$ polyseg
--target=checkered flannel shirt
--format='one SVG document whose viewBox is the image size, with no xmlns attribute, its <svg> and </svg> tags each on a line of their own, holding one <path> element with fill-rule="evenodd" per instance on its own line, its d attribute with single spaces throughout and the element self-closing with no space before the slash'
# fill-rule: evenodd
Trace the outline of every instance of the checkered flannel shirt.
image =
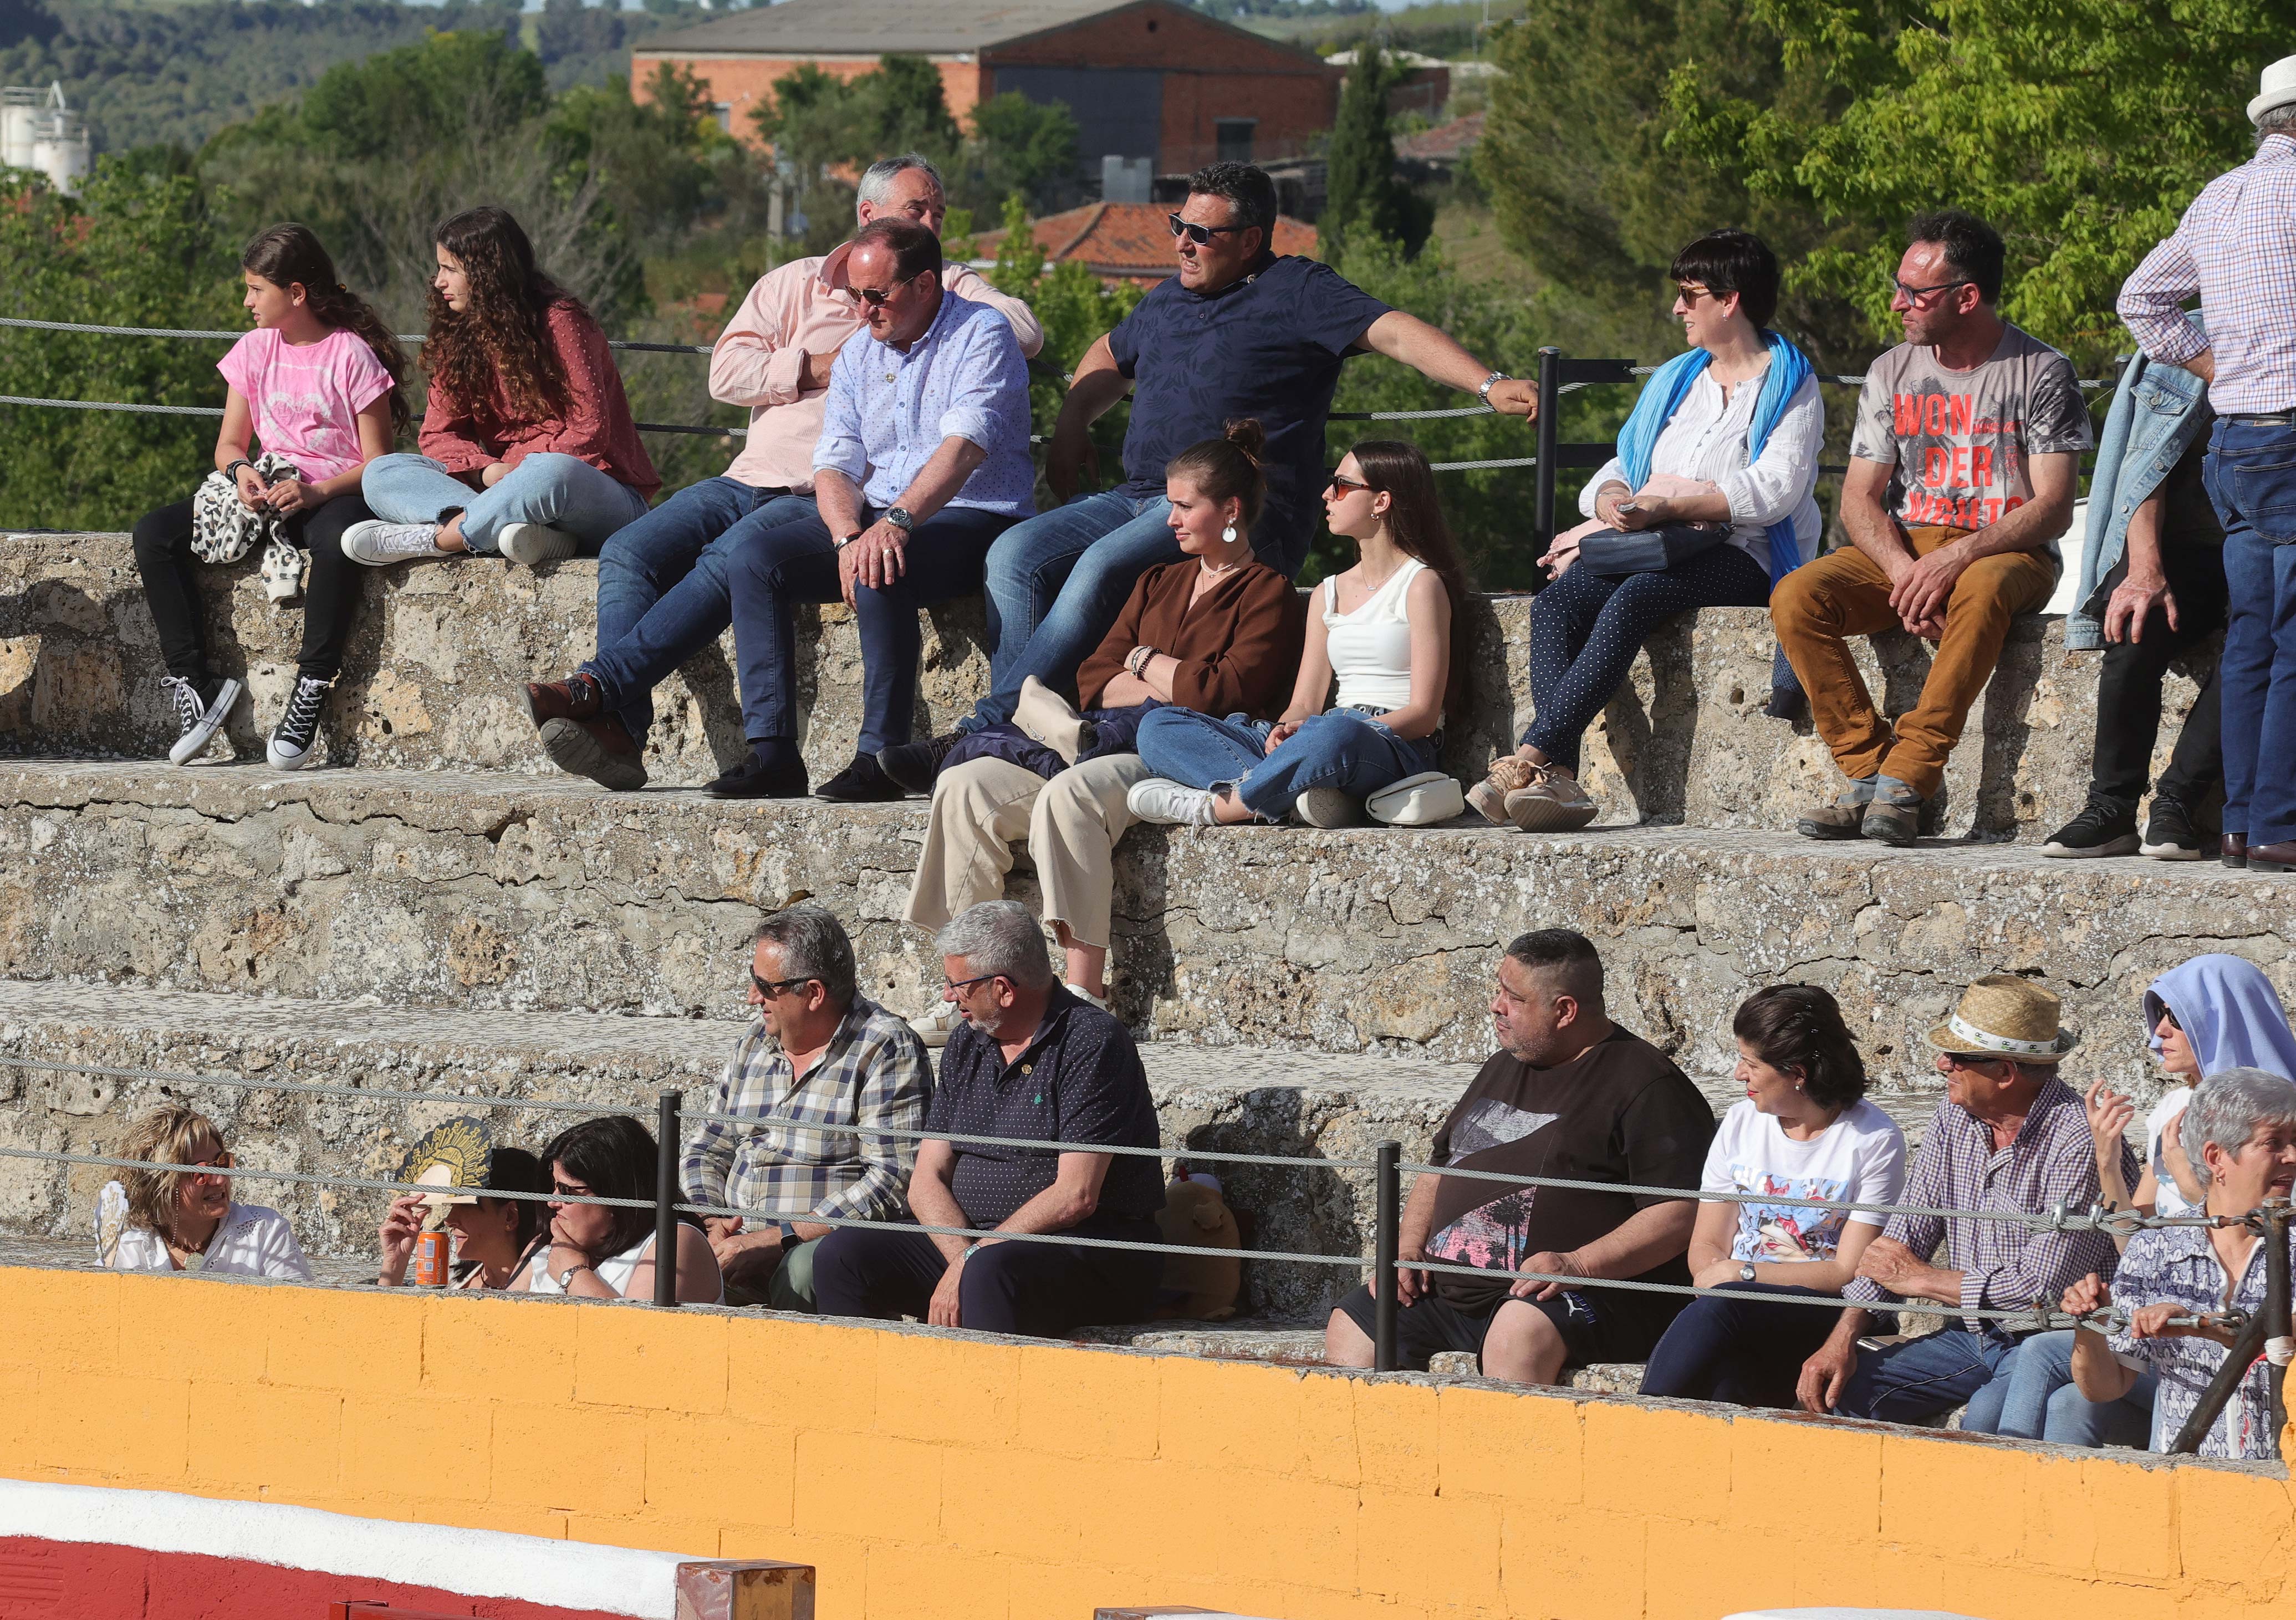
<svg viewBox="0 0 2296 1620">
<path fill-rule="evenodd" d="M 2071 1209 L 2087 1211 L 2100 1196 L 2095 1144 L 2081 1098 L 2054 1076 L 2041 1089 L 2017 1137 L 2007 1148 L 1995 1148 L 1991 1128 L 1950 1100 L 1939 1105 L 1912 1168 L 1899 1202 L 1935 1209 L 2049 1213 L 2062 1199 Z M 1964 1274 L 1960 1304 L 1964 1311 L 2058 1308 L 2065 1287 L 2093 1271 L 2111 1279 L 2119 1256 L 2111 1238 L 2099 1232 L 2037 1231 L 2014 1222 L 1902 1215 L 1890 1216 L 1883 1230 L 1925 1261 L 1945 1241 L 1944 1267 Z M 1854 1303 L 1890 1305 L 1898 1299 L 1868 1279 L 1854 1278 L 1843 1289 L 1843 1298 Z M 2124 1141 L 2120 1149 L 2125 1183 L 2134 1187 L 2139 1176 L 2136 1157 Z M 1964 1317 L 1972 1332 L 1998 1325 Z"/>
<path fill-rule="evenodd" d="M 791 1061 L 758 1021 L 747 1031 L 713 1092 L 706 1112 L 799 1120 L 802 1124 L 763 1123 L 750 1128 L 704 1120 L 689 1139 L 681 1167 L 681 1187 L 690 1203 L 758 1210 L 759 1220 L 817 1218 L 897 1219 L 906 1213 L 906 1190 L 917 1150 L 914 1139 L 869 1134 L 871 1126 L 921 1131 L 933 1081 L 929 1054 L 907 1023 L 857 995 L 821 1057 L 803 1077 L 793 1081 Z"/>
<path fill-rule="evenodd" d="M 2252 160 L 2210 182 L 2187 209 L 2175 233 L 2157 245 L 2123 285 L 2117 310 L 2148 357 L 2182 366 L 2206 349 L 2213 349 L 2215 371 L 2208 397 L 2217 414 L 2273 414 L 2296 407 L 2296 139 L 2277 134 L 2265 139 Z M 2197 296 L 2207 328 L 2205 336 L 2184 317 L 2183 306 Z"/>
</svg>

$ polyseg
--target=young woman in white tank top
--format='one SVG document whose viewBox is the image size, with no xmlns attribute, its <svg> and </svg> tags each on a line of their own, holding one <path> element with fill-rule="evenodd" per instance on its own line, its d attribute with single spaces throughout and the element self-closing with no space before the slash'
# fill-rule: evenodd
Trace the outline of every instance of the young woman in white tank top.
<svg viewBox="0 0 2296 1620">
<path fill-rule="evenodd" d="M 584 1298 L 654 1298 L 653 1215 L 650 1210 L 553 1200 L 549 1246 L 529 1273 L 528 1292 Z M 627 1115 L 585 1120 L 559 1135 L 544 1152 L 554 1192 L 567 1197 L 654 1198 L 658 1160 L 654 1137 Z M 682 1222 L 677 1229 L 676 1292 L 681 1303 L 725 1303 L 721 1272 L 705 1234 Z"/>
<path fill-rule="evenodd" d="M 1396 441 L 1367 441 L 1343 458 L 1324 497 L 1331 531 L 1357 541 L 1358 563 L 1316 589 L 1300 676 L 1284 717 L 1273 726 L 1239 715 L 1220 719 L 1175 708 L 1158 709 L 1141 722 L 1137 751 L 1154 777 L 1132 787 L 1127 802 L 1136 817 L 1158 823 L 1205 825 L 1281 820 L 1292 812 L 1316 826 L 1341 826 L 1361 819 L 1361 800 L 1401 779 L 1435 769 L 1451 675 L 1451 625 L 1460 575 L 1456 553 L 1441 517 L 1426 458 L 1415 447 Z"/>
</svg>

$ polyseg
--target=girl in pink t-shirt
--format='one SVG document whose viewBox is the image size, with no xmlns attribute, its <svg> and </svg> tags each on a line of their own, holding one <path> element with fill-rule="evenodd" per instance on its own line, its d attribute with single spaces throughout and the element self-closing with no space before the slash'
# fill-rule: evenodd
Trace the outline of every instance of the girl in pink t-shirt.
<svg viewBox="0 0 2296 1620">
<path fill-rule="evenodd" d="M 341 550 L 343 530 L 373 516 L 359 497 L 365 464 L 386 453 L 409 417 L 398 390 L 406 370 L 404 355 L 377 313 L 340 283 L 329 255 L 308 227 L 285 223 L 258 234 L 242 254 L 246 306 L 255 325 L 217 365 L 230 387 L 209 479 L 199 497 L 149 513 L 135 528 L 134 548 L 168 669 L 160 685 L 179 731 L 168 758 L 184 764 L 203 751 L 241 695 L 242 681 L 209 673 L 193 567 L 196 558 L 235 562 L 256 537 L 273 540 L 265 574 L 281 572 L 280 592 L 293 594 L 296 546 L 311 555 L 298 678 L 266 751 L 273 767 L 298 769 L 313 759 L 320 709 L 338 674 L 357 598 L 357 568 Z"/>
</svg>

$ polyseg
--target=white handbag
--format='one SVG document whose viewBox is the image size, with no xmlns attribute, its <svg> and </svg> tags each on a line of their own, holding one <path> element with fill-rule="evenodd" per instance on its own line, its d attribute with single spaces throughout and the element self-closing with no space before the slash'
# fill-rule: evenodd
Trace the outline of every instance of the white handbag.
<svg viewBox="0 0 2296 1620">
<path fill-rule="evenodd" d="M 1436 769 L 1407 777 L 1366 797 L 1365 810 L 1374 820 L 1389 826 L 1416 826 L 1437 824 L 1464 814 L 1466 807 L 1464 794 L 1456 777 Z"/>
</svg>

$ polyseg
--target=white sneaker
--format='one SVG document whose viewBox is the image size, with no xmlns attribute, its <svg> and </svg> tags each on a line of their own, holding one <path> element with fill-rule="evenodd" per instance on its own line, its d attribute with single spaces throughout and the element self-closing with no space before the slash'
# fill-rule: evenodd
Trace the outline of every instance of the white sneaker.
<svg viewBox="0 0 2296 1620">
<path fill-rule="evenodd" d="M 954 1004 L 945 999 L 937 1002 L 931 1013 L 907 1020 L 910 1028 L 918 1035 L 928 1048 L 939 1049 L 944 1047 L 962 1016 Z"/>
<path fill-rule="evenodd" d="M 172 676 L 161 678 L 161 683 L 179 727 L 179 736 L 169 750 L 170 763 L 182 766 L 204 751 L 238 699 L 242 688 L 239 679 L 228 677 L 216 683 L 211 695 L 202 694 L 193 682 Z"/>
<path fill-rule="evenodd" d="M 395 523 L 372 519 L 351 524 L 343 533 L 341 543 L 346 556 L 366 566 L 382 567 L 410 560 L 439 558 L 449 555 L 435 544 L 440 525 L 434 523 Z"/>
<path fill-rule="evenodd" d="M 300 675 L 278 725 L 267 741 L 266 754 L 268 764 L 275 769 L 299 769 L 311 762 L 316 752 L 316 736 L 322 706 L 334 682 Z"/>
<path fill-rule="evenodd" d="M 1362 808 L 1358 802 L 1341 790 L 1330 786 L 1307 789 L 1295 802 L 1292 813 L 1300 820 L 1311 826 L 1328 829 L 1352 826 L 1363 821 Z"/>
<path fill-rule="evenodd" d="M 566 531 L 540 523 L 515 522 L 505 525 L 499 532 L 496 545 L 503 557 L 529 567 L 574 557 L 580 547 L 578 539 Z"/>
<path fill-rule="evenodd" d="M 1142 821 L 1160 825 L 1214 826 L 1214 794 L 1208 790 L 1190 789 L 1170 779 L 1151 777 L 1133 784 L 1127 795 L 1127 804 L 1132 814 Z"/>
</svg>

